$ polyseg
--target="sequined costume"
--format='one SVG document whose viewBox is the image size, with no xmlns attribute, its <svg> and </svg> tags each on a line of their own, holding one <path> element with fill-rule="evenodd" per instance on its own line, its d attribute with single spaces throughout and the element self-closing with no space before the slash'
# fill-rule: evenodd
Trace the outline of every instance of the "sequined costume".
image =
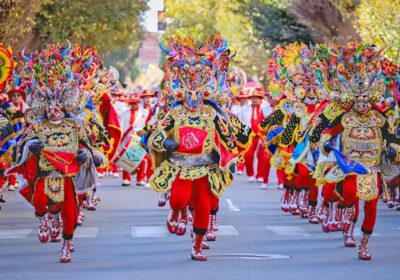
<svg viewBox="0 0 400 280">
<path fill-rule="evenodd" d="M 21 184 L 19 191 L 35 207 L 35 213 L 39 219 L 39 226 L 38 237 L 41 242 L 46 242 L 50 239 L 56 242 L 61 240 L 61 230 L 64 241 L 61 253 L 60 262 L 64 263 L 72 261 L 70 252 L 74 251 L 72 240 L 77 222 L 78 215 L 77 194 L 84 192 L 94 184 L 95 172 L 95 163 L 99 161 L 98 155 L 94 153 L 85 127 L 86 123 L 75 117 L 84 110 L 83 93 L 81 89 L 83 79 L 74 76 L 71 71 L 69 57 L 71 46 L 64 48 L 58 45 L 51 45 L 40 52 L 26 54 L 22 52 L 23 61 L 19 62 L 24 71 L 19 72 L 23 78 L 31 81 L 28 91 L 28 103 L 31 107 L 26 117 L 29 121 L 29 126 L 25 131 L 15 149 L 15 159 L 16 165 L 7 171 L 8 174 L 19 173 Z M 49 224 L 48 216 L 53 218 Z M 61 222 L 59 213 L 61 213 L 62 223 Z"/>
<path fill-rule="evenodd" d="M 345 112 L 333 120 L 330 127 L 324 130 L 319 143 L 321 152 L 327 156 L 332 153 L 336 159 L 336 164 L 325 175 L 325 181 L 335 183 L 345 209 L 344 217 L 342 223 L 345 245 L 350 247 L 354 247 L 353 229 L 358 217 L 358 206 L 359 200 L 364 200 L 364 219 L 361 227 L 362 235 L 358 253 L 359 258 L 363 260 L 371 260 L 371 255 L 368 251 L 367 245 L 374 228 L 376 218 L 378 198 L 382 188 L 382 172 L 386 161 L 399 161 L 399 147 L 400 140 L 395 133 L 394 128 L 389 120 L 382 112 L 382 108 L 390 106 L 392 97 L 384 96 L 384 85 L 378 74 L 383 69 L 379 52 L 375 47 L 369 44 L 352 43 L 342 47 L 339 61 L 336 71 L 339 78 L 340 100 L 341 107 L 345 108 Z M 340 135 L 338 147 L 332 139 Z M 382 100 L 386 106 L 378 105 Z"/>
<path fill-rule="evenodd" d="M 11 147 L 15 137 L 14 138 L 15 127 L 12 125 L 11 118 L 13 114 L 10 116 L 8 108 L 6 90 L 7 85 L 11 78 L 14 66 L 14 62 L 12 58 L 12 52 L 11 48 L 6 48 L 0 43 L 0 106 L 0 141 L 1 145 L 0 158 L 0 203 L 4 203 L 5 201 L 3 198 L 3 187 L 7 181 L 7 177 L 3 176 L 5 171 L 9 165 L 11 157 L 9 156 Z"/>
<path fill-rule="evenodd" d="M 251 130 L 244 125 L 234 116 L 226 113 L 218 104 L 218 95 L 223 92 L 229 60 L 229 52 L 226 41 L 218 36 L 210 36 L 201 48 L 196 48 L 191 40 L 171 40 L 168 49 L 161 45 L 164 52 L 168 55 L 165 66 L 166 90 L 177 102 L 170 111 L 158 124 L 148 141 L 156 168 L 154 174 L 150 180 L 151 187 L 159 192 L 170 192 L 170 202 L 171 210 L 167 222 L 170 233 L 185 234 L 187 221 L 186 208 L 189 203 L 194 208 L 192 260 L 207 260 L 202 250 L 203 239 L 208 227 L 211 204 L 214 196 L 220 196 L 232 182 L 231 165 L 235 163 L 238 155 L 237 145 L 247 145 L 252 136 Z"/>
</svg>

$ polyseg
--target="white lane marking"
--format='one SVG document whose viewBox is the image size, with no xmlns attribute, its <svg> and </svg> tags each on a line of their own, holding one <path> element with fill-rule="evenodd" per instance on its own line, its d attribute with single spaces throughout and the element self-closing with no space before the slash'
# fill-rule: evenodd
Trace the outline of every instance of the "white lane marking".
<svg viewBox="0 0 400 280">
<path fill-rule="evenodd" d="M 354 236 L 360 236 L 362 235 L 361 228 L 359 227 L 355 227 L 354 232 Z M 381 236 L 381 234 L 376 232 L 372 232 L 374 233 L 371 235 L 376 236 Z"/>
<path fill-rule="evenodd" d="M 286 236 L 301 236 L 306 237 L 310 236 L 310 234 L 299 226 L 266 226 L 267 229 L 273 232 L 277 235 Z"/>
<path fill-rule="evenodd" d="M 240 210 L 240 209 L 236 207 L 233 203 L 231 199 L 226 199 L 227 202 L 230 210 L 232 212 L 239 212 Z"/>
<path fill-rule="evenodd" d="M 162 226 L 138 226 L 136 227 L 132 227 L 132 234 L 131 232 L 132 237 L 137 238 L 165 238 L 168 236 L 168 232 L 166 227 Z M 233 225 L 219 225 L 219 230 L 215 233 L 219 236 L 238 236 L 239 232 L 237 231 Z"/>
<path fill-rule="evenodd" d="M 132 237 L 137 238 L 146 238 L 153 237 L 160 238 L 167 237 L 167 230 L 165 226 L 141 226 L 137 227 L 132 227 Z"/>
<path fill-rule="evenodd" d="M 29 228 L 22 228 L 18 229 L 0 229 L 0 239 L 21 239 L 26 238 L 32 233 L 33 229 Z"/>
<path fill-rule="evenodd" d="M 217 236 L 238 236 L 239 234 L 239 233 L 235 228 L 233 225 L 219 225 L 218 227 L 218 231 L 216 233 Z"/>
<path fill-rule="evenodd" d="M 261 260 L 280 259 L 287 259 L 291 257 L 286 255 L 264 254 L 219 254 L 217 255 L 208 255 L 208 257 L 213 257 L 225 259 L 238 259 L 257 260 Z"/>
<path fill-rule="evenodd" d="M 90 227 L 80 226 L 79 228 L 78 226 L 74 234 L 74 238 L 96 238 L 98 234 L 99 230 L 99 227 Z"/>
</svg>

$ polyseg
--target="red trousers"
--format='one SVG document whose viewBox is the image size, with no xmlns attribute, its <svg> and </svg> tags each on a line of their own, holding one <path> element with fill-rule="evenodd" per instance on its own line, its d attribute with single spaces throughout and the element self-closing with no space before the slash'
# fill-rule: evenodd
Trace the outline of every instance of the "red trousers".
<svg viewBox="0 0 400 280">
<path fill-rule="evenodd" d="M 11 185 L 15 185 L 17 181 L 16 176 L 14 175 L 9 175 L 8 178 L 8 184 Z"/>
<path fill-rule="evenodd" d="M 306 190 L 309 190 L 309 203 L 312 207 L 317 205 L 318 195 L 318 188 L 316 185 L 316 181 L 312 177 L 311 173 L 307 166 L 301 163 L 296 164 L 297 169 L 297 173 L 298 171 L 295 181 L 295 186 L 298 188 L 302 188 Z"/>
<path fill-rule="evenodd" d="M 118 166 L 114 164 L 110 164 L 109 167 L 109 171 L 113 173 L 118 173 Z"/>
<path fill-rule="evenodd" d="M 67 177 L 65 178 L 64 193 L 64 200 L 65 201 L 53 204 L 49 204 L 49 199 L 45 193 L 44 186 L 44 178 L 40 178 L 36 181 L 33 199 L 33 205 L 38 216 L 44 216 L 48 211 L 53 214 L 56 214 L 60 212 L 63 220 L 63 235 L 65 239 L 72 239 L 75 228 L 77 224 L 78 212 L 77 198 L 75 193 L 75 189 L 71 178 Z"/>
<path fill-rule="evenodd" d="M 204 235 L 207 231 L 212 202 L 214 199 L 214 208 L 216 204 L 215 196 L 212 194 L 208 180 L 207 176 L 194 180 L 181 180 L 178 175 L 172 185 L 170 196 L 170 205 L 171 209 L 176 210 L 180 210 L 186 207 L 190 202 L 190 206 L 194 209 L 194 214 L 193 229 L 196 234 Z"/>
<path fill-rule="evenodd" d="M 212 215 L 216 215 L 217 211 L 218 213 L 219 207 L 219 197 L 215 196 L 216 195 L 213 195 L 211 201 L 211 207 L 210 214 Z"/>
<path fill-rule="evenodd" d="M 237 166 L 237 171 L 242 172 L 244 171 L 245 167 L 245 163 L 246 162 L 242 161 L 238 163 Z"/>
<path fill-rule="evenodd" d="M 152 162 L 150 156 L 146 154 L 145 157 L 138 167 L 134 173 L 135 175 L 136 173 L 136 180 L 137 182 L 141 181 L 145 181 L 147 182 L 148 180 L 154 172 L 152 165 Z M 129 173 L 125 171 L 123 171 L 123 180 L 126 180 L 131 181 L 131 177 Z"/>
<path fill-rule="evenodd" d="M 280 185 L 285 183 L 285 179 L 286 175 L 284 171 L 284 170 L 277 169 L 276 171 L 278 183 L 278 185 Z"/>
<path fill-rule="evenodd" d="M 329 203 L 330 202 L 335 202 L 339 200 L 339 198 L 335 191 L 336 189 L 336 184 L 334 183 L 327 183 L 323 185 L 322 190 L 323 202 L 326 207 Z"/>
<path fill-rule="evenodd" d="M 268 179 L 270 171 L 270 159 L 262 146 L 262 142 L 259 137 L 255 137 L 249 149 L 244 156 L 245 162 L 246 172 L 247 176 L 254 176 L 258 179 L 261 178 L 264 180 L 264 183 L 268 183 Z M 256 175 L 254 171 L 254 160 L 256 156 L 258 162 L 257 167 L 257 171 Z"/>
<path fill-rule="evenodd" d="M 343 191 L 342 196 L 343 200 L 343 204 L 348 207 L 355 205 L 356 209 L 356 215 L 353 220 L 357 220 L 359 211 L 357 211 L 359 200 L 357 196 L 357 175 L 353 175 L 345 178 L 343 185 Z M 364 201 L 364 218 L 363 223 L 361 227 L 362 232 L 368 234 L 372 234 L 376 222 L 377 212 L 377 204 L 379 199 L 378 195 L 376 198 L 370 201 Z M 378 188 L 380 191 L 380 178 L 378 178 Z"/>
<path fill-rule="evenodd" d="M 106 168 L 97 168 L 97 172 L 100 173 L 105 173 L 106 172 Z"/>
<path fill-rule="evenodd" d="M 7 178 L 5 176 L 1 176 L 0 174 L 0 193 L 2 191 L 3 187 L 4 186 L 6 181 L 7 181 Z"/>
<path fill-rule="evenodd" d="M 100 173 L 106 173 L 104 172 L 109 171 L 113 173 L 118 173 L 118 166 L 117 166 L 114 164 L 110 164 L 108 168 L 97 168 L 97 171 Z"/>
</svg>

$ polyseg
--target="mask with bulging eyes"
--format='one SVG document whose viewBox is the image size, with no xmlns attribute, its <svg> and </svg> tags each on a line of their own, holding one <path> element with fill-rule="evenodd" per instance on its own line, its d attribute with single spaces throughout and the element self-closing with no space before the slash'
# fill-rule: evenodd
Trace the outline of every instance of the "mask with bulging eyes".
<svg viewBox="0 0 400 280">
<path fill-rule="evenodd" d="M 304 103 L 311 105 L 315 105 L 318 101 L 318 95 L 316 91 L 318 90 L 314 89 L 311 89 L 309 90 L 308 90 L 304 99 Z"/>
<path fill-rule="evenodd" d="M 301 86 L 299 86 L 295 88 L 294 93 L 297 99 L 301 100 L 306 104 L 311 105 L 315 105 L 318 101 L 318 95 L 315 88 L 308 88 L 306 89 Z"/>
<path fill-rule="evenodd" d="M 65 113 L 63 112 L 62 107 L 61 105 L 55 102 L 52 102 L 47 106 L 46 111 L 47 116 L 51 122 L 55 123 L 59 123 L 65 117 Z"/>
<path fill-rule="evenodd" d="M 181 67 L 180 68 L 180 77 L 179 77 L 181 85 L 183 86 L 183 88 L 189 91 L 199 91 L 199 90 L 206 82 L 209 74 L 208 67 L 207 67 L 203 64 L 199 62 L 190 61 L 192 62 L 187 62 Z"/>
<path fill-rule="evenodd" d="M 184 105 L 187 110 L 192 111 L 196 111 L 200 108 L 203 103 L 203 93 L 201 92 L 187 91 L 184 96 Z"/>
<path fill-rule="evenodd" d="M 354 105 L 354 109 L 357 113 L 362 114 L 364 114 L 370 111 L 371 107 L 371 103 L 369 101 L 369 97 L 367 92 L 363 92 L 365 93 L 361 93 L 355 96 Z"/>
</svg>

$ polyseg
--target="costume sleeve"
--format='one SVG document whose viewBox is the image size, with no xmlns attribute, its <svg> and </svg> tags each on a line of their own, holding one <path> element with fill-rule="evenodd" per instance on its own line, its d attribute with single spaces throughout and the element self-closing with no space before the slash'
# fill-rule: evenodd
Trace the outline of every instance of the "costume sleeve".
<svg viewBox="0 0 400 280">
<path fill-rule="evenodd" d="M 84 150 L 84 152 L 88 155 L 92 155 L 93 151 L 92 147 L 91 142 L 88 135 L 86 129 L 85 131 L 84 125 L 79 123 L 80 122 L 75 121 L 76 128 L 76 132 L 79 143 L 79 148 Z M 85 164 L 86 166 L 89 162 L 89 158 Z"/>
<path fill-rule="evenodd" d="M 8 137 L 12 135 L 14 131 L 10 121 L 6 118 L 0 115 L 0 141 L 3 143 L 4 140 L 5 142 Z"/>
<path fill-rule="evenodd" d="M 387 146 L 390 146 L 396 150 L 397 154 L 394 160 L 394 161 L 399 162 L 400 160 L 400 139 L 395 132 L 393 126 L 388 123 L 387 119 L 383 127 L 382 128 L 382 136 L 384 141 L 385 139 Z"/>
<path fill-rule="evenodd" d="M 218 157 L 215 157 L 215 161 L 219 163 L 219 167 L 223 169 L 230 167 L 232 163 L 236 162 L 239 153 L 238 146 L 239 141 L 237 137 L 244 139 L 239 140 L 246 142 L 249 136 L 247 136 L 238 130 L 239 126 L 242 129 L 246 129 L 244 123 L 242 126 L 240 121 L 234 125 L 232 124 L 228 113 L 227 117 L 217 114 L 216 113 L 214 120 L 215 131 L 214 138 L 214 145 L 213 150 L 218 153 Z M 235 121 L 234 117 L 231 121 Z M 233 131 L 237 130 L 236 132 Z"/>
<path fill-rule="evenodd" d="M 323 115 L 320 115 L 317 119 L 313 127 L 310 138 L 309 139 L 311 143 L 317 144 L 321 138 L 322 132 L 323 130 L 329 126 L 329 122 L 327 118 Z"/>
<path fill-rule="evenodd" d="M 240 148 L 245 149 L 248 147 L 252 140 L 254 136 L 254 134 L 251 129 L 247 126 L 236 116 L 232 113 L 228 111 L 228 115 L 232 130 L 235 139 L 237 144 Z"/>
<path fill-rule="evenodd" d="M 289 121 L 286 126 L 284 131 L 283 131 L 281 139 L 280 146 L 286 147 L 294 143 L 295 134 L 297 130 L 300 119 L 294 114 L 292 114 Z"/>
<path fill-rule="evenodd" d="M 29 146 L 32 142 L 40 140 L 39 139 L 34 129 L 34 125 L 32 125 L 25 130 L 17 144 L 13 152 L 13 161 L 16 163 L 22 162 L 24 158 L 27 158 L 30 153 L 29 150 Z"/>
<path fill-rule="evenodd" d="M 94 145 L 99 147 L 102 145 L 109 147 L 111 146 L 110 139 L 111 137 L 108 131 L 104 126 L 101 120 L 96 113 L 93 112 L 90 119 L 89 120 L 90 124 L 89 125 L 94 133 L 95 136 Z"/>
<path fill-rule="evenodd" d="M 152 150 L 158 152 L 166 152 L 166 151 L 163 144 L 168 137 L 168 133 L 174 128 L 174 121 L 173 117 L 169 114 L 167 114 L 157 125 L 156 129 L 152 132 L 149 138 L 148 143 L 150 150 Z"/>
<path fill-rule="evenodd" d="M 267 132 L 269 127 L 274 125 L 278 125 L 282 123 L 285 115 L 284 114 L 280 109 L 278 109 L 269 115 L 260 123 L 259 128 L 259 132 L 263 134 L 267 134 L 265 133 Z"/>
<path fill-rule="evenodd" d="M 326 141 L 330 140 L 337 135 L 342 132 L 344 128 L 343 127 L 341 123 L 342 118 L 343 114 L 339 116 L 332 121 L 329 127 L 325 128 L 322 132 L 319 142 L 319 150 L 325 153 L 324 150 L 323 145 L 324 145 Z"/>
<path fill-rule="evenodd" d="M 393 127 L 386 121 L 382 129 L 382 133 L 383 139 L 387 141 L 388 144 L 392 144 L 391 143 L 400 145 L 400 138 L 396 135 Z"/>
</svg>

